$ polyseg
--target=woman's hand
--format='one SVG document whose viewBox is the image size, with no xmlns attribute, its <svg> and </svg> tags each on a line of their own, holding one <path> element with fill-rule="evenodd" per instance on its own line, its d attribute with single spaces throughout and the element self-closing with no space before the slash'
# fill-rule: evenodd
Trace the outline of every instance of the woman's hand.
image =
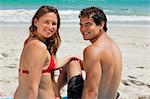
<svg viewBox="0 0 150 99">
<path fill-rule="evenodd" d="M 71 55 L 67 56 L 61 59 L 56 61 L 56 64 L 55 69 L 58 69 L 65 66 L 72 60 L 76 60 L 81 61 L 82 58 L 80 56 L 74 55 Z"/>
<path fill-rule="evenodd" d="M 70 61 L 69 62 L 72 60 L 76 60 L 81 61 L 82 59 L 82 57 L 78 55 L 71 55 L 67 57 L 70 57 Z"/>
</svg>

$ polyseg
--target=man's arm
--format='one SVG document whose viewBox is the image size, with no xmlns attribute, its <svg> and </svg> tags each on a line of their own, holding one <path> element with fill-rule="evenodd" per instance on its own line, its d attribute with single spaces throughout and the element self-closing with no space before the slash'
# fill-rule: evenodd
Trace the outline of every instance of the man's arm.
<svg viewBox="0 0 150 99">
<path fill-rule="evenodd" d="M 97 99 L 98 95 L 98 90 L 101 77 L 102 72 L 101 69 L 100 56 L 97 50 L 91 46 L 91 47 L 86 48 L 84 52 L 84 63 L 86 75 L 86 79 L 85 80 L 83 92 L 82 99 Z"/>
</svg>

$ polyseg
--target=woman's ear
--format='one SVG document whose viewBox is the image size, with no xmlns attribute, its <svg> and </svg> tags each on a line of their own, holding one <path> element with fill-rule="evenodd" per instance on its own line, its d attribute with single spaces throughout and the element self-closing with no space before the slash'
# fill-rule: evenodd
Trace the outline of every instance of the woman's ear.
<svg viewBox="0 0 150 99">
<path fill-rule="evenodd" d="M 37 23 L 38 21 L 35 17 L 34 21 L 34 25 L 37 26 Z"/>
</svg>

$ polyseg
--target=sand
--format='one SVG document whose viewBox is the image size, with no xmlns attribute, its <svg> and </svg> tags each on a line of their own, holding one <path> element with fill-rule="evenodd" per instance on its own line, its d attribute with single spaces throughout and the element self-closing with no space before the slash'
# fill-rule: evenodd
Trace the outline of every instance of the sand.
<svg viewBox="0 0 150 99">
<path fill-rule="evenodd" d="M 118 44 L 122 52 L 123 56 L 123 67 L 122 76 L 120 84 L 118 91 L 121 94 L 120 99 L 150 99 L 150 45 L 150 27 L 146 26 L 141 26 L 131 25 L 133 26 L 125 25 L 109 25 L 108 28 L 108 33 L 113 40 Z M 14 93 L 18 85 L 18 69 L 19 59 L 25 38 L 26 39 L 28 35 L 28 24 L 21 25 L 19 24 L 11 24 L 9 25 L 0 25 L 0 97 L 5 96 L 13 96 Z M 61 26 L 60 33 L 62 40 L 62 42 L 57 54 L 58 59 L 64 56 L 72 54 L 78 54 L 82 56 L 83 49 L 88 45 L 91 43 L 83 40 L 79 30 L 79 26 L 75 24 L 70 25 L 62 24 Z M 66 85 L 65 87 L 61 92 L 62 96 L 66 95 Z"/>
</svg>

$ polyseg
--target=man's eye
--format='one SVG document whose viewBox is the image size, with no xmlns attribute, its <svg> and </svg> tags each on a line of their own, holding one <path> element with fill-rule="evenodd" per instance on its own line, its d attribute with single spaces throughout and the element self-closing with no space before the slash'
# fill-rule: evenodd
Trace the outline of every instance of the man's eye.
<svg viewBox="0 0 150 99">
<path fill-rule="evenodd" d="M 89 26 L 91 25 L 91 23 L 87 23 L 84 25 Z"/>
</svg>

